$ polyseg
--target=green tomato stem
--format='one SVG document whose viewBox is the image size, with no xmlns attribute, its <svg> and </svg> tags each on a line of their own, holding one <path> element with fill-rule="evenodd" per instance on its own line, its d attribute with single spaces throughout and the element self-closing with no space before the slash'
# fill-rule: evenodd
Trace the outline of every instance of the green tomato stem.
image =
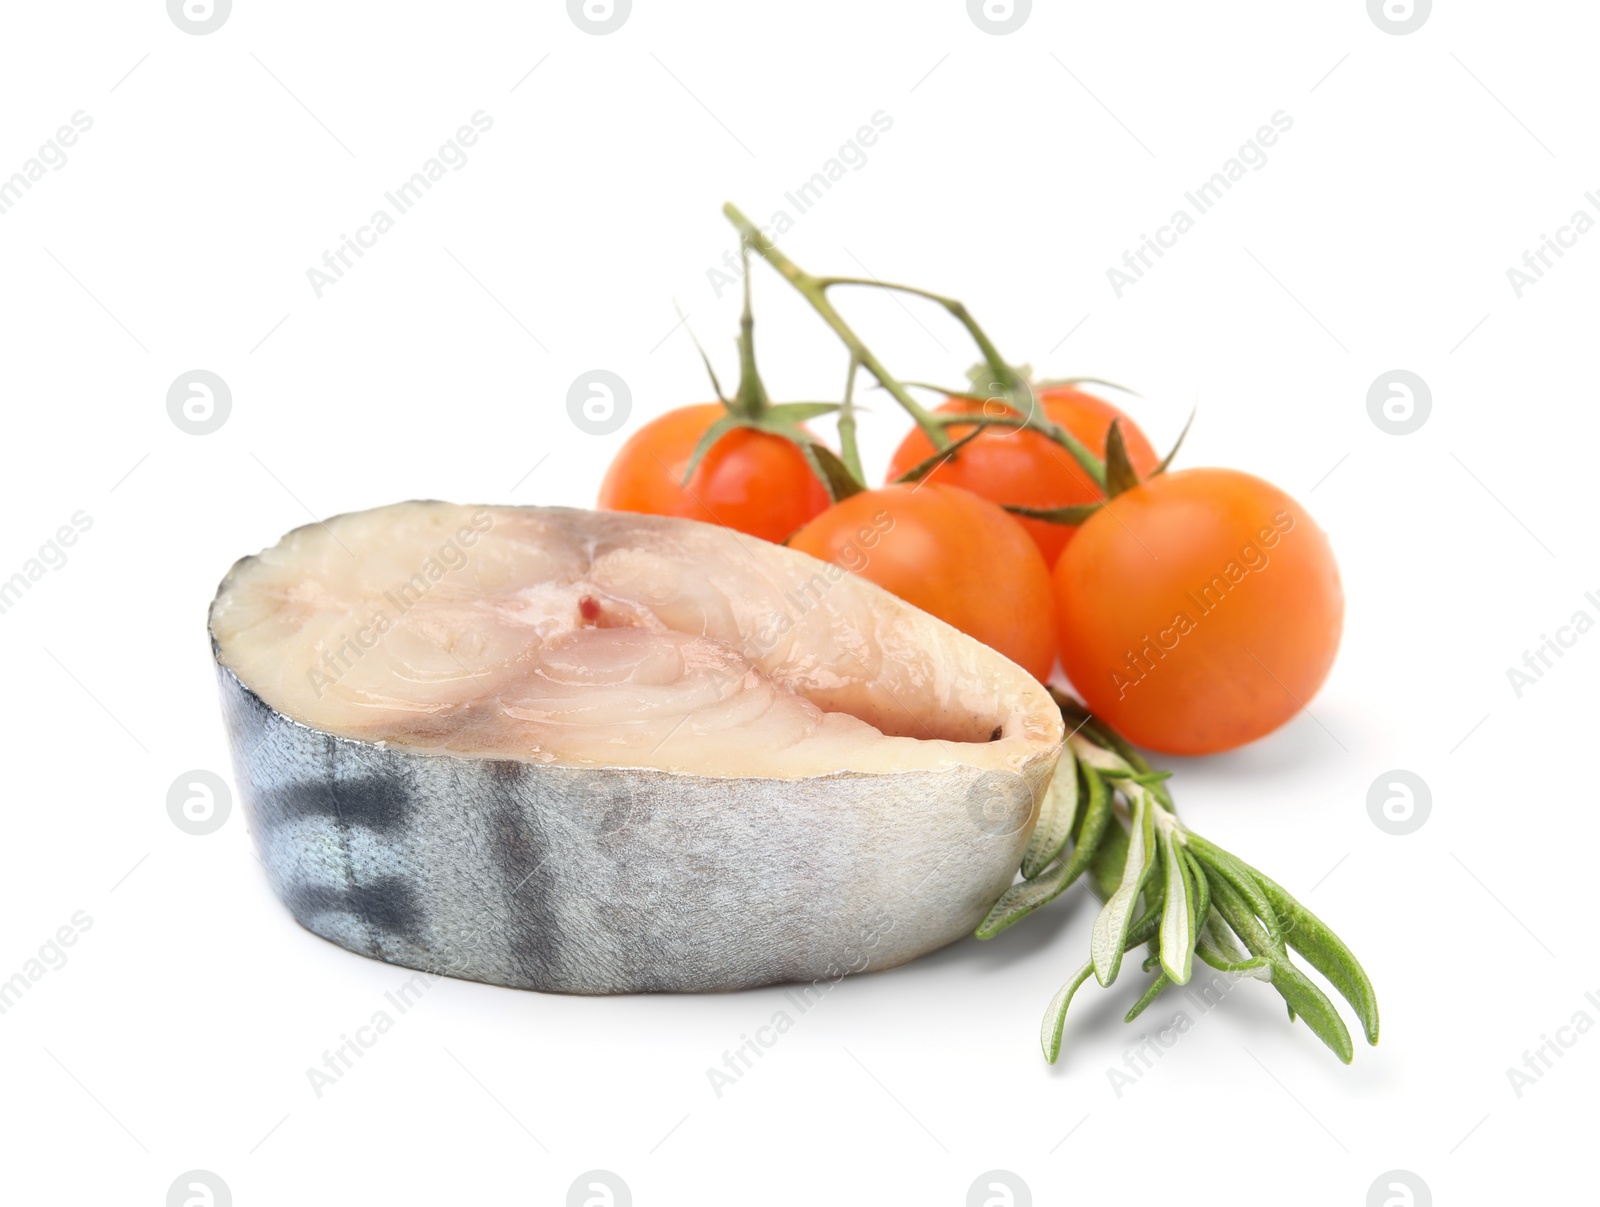
<svg viewBox="0 0 1600 1207">
<path fill-rule="evenodd" d="M 752 246 L 806 299 L 851 351 L 853 362 L 865 366 L 885 390 L 906 410 L 938 451 L 946 450 L 952 442 L 945 428 L 955 423 L 970 422 L 970 417 L 936 416 L 925 409 L 908 393 L 909 384 L 893 378 L 844 320 L 827 297 L 827 289 L 836 286 L 853 286 L 882 289 L 917 296 L 941 306 L 961 324 L 976 344 L 1004 402 L 1021 417 L 1016 422 L 1003 424 L 1040 432 L 1067 452 L 1103 493 L 1108 485 L 1107 464 L 1068 430 L 1037 412 L 1033 386 L 1024 374 L 1008 363 L 962 301 L 918 287 L 866 277 L 813 275 L 797 266 L 731 202 L 724 205 L 724 213 L 741 233 L 741 254 L 747 256 L 746 248 Z M 846 419 L 841 415 L 841 442 Z M 975 397 L 952 391 L 956 397 Z M 854 434 L 853 412 L 849 423 Z M 746 266 L 746 297 L 749 288 Z"/>
<path fill-rule="evenodd" d="M 740 364 L 740 378 L 731 411 L 752 420 L 761 418 L 769 408 L 769 400 L 756 365 L 753 337 L 753 317 L 749 268 L 748 249 L 741 244 L 741 257 L 743 261 L 743 306 L 740 321 L 740 334 L 738 344 Z"/>
<path fill-rule="evenodd" d="M 847 380 L 838 417 L 838 428 L 842 460 L 853 476 L 859 481 L 865 481 L 857 443 L 857 428 L 853 400 L 854 385 L 860 361 L 852 354 L 847 375 Z"/>
<path fill-rule="evenodd" d="M 994 376 L 997 384 L 1007 394 L 1007 400 L 1015 403 L 1018 390 L 1027 390 L 1027 383 L 1004 358 L 961 301 L 917 287 L 882 281 L 875 278 L 864 278 L 845 276 L 829 276 L 816 279 L 823 289 L 837 285 L 877 288 L 909 294 L 934 302 L 944 308 L 967 330 Z"/>
<path fill-rule="evenodd" d="M 936 448 L 946 448 L 951 440 L 933 420 L 933 416 L 914 399 L 907 390 L 884 366 L 836 310 L 827 296 L 824 280 L 807 273 L 785 255 L 731 202 L 724 205 L 723 212 L 740 233 L 744 241 L 766 259 L 812 306 L 850 351 L 852 355 L 907 412 Z"/>
</svg>

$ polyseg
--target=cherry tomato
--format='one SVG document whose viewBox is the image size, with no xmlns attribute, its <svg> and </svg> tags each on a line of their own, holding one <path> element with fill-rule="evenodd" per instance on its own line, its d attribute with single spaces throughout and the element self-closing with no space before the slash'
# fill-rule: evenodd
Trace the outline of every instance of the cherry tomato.
<svg viewBox="0 0 1600 1207">
<path fill-rule="evenodd" d="M 1093 713 L 1140 745 L 1171 754 L 1203 754 L 1232 749 L 1274 731 L 1311 700 L 1329 671 L 1340 641 L 1344 594 L 1329 541 L 1303 508 L 1279 489 L 1253 475 L 1226 469 L 1201 468 L 1159 475 L 1120 495 L 1083 525 L 1054 568 L 1059 642 L 1064 670 Z"/>
<path fill-rule="evenodd" d="M 933 471 L 930 478 L 942 484 L 962 487 L 999 504 L 1052 507 L 1091 503 L 1103 497 L 1101 491 L 1066 450 L 1039 433 L 994 426 Z M 1141 478 L 1152 472 L 1160 460 L 1139 428 L 1115 406 L 1072 386 L 1040 388 L 1036 396 L 1042 414 L 1074 435 L 1098 456 L 1103 456 L 1106 437 L 1113 419 L 1118 420 L 1131 463 Z M 1037 543 L 1047 563 L 1053 565 L 1076 532 L 1076 527 L 1017 517 Z M 914 429 L 896 450 L 887 473 L 890 481 L 934 454 L 932 444 L 919 429 Z M 940 414 L 993 414 L 998 404 L 952 398 L 937 408 Z M 954 426 L 947 430 L 954 440 L 971 431 L 971 427 Z"/>
<path fill-rule="evenodd" d="M 830 497 L 798 448 L 789 439 L 746 428 L 735 429 L 722 436 L 706 453 L 686 486 L 680 485 L 694 449 L 708 428 L 727 413 L 719 403 L 677 408 L 644 425 L 627 440 L 607 470 L 597 502 L 600 508 L 689 518 L 719 524 L 780 544 L 830 505 Z"/>
<path fill-rule="evenodd" d="M 790 539 L 789 546 L 844 567 L 987 644 L 1042 680 L 1052 671 L 1055 656 L 1050 575 L 1037 548 L 1017 521 L 997 506 L 963 489 L 924 482 L 861 492 L 832 506 Z"/>
</svg>

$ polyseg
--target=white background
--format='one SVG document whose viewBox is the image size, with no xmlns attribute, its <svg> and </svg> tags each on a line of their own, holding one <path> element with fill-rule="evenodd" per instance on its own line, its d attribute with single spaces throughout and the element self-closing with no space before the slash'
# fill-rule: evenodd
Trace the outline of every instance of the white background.
<svg viewBox="0 0 1600 1207">
<path fill-rule="evenodd" d="M 1015 34 L 983 33 L 957 0 L 671 3 L 641 0 L 618 33 L 585 34 L 558 3 L 399 4 L 240 0 L 215 34 L 182 33 L 157 1 L 7 5 L 0 42 L 0 177 L 19 169 L 78 110 L 94 127 L 0 219 L 0 315 L 6 379 L 3 578 L 81 509 L 94 526 L 1 620 L 9 805 L 0 855 L 0 978 L 18 971 L 77 910 L 94 924 L 0 1020 L 7 1201 L 160 1204 L 180 1171 L 215 1170 L 240 1204 L 561 1203 L 582 1170 L 613 1169 L 641 1203 L 961 1203 L 981 1171 L 1013 1170 L 1040 1203 L 1182 1196 L 1192 1201 L 1361 1205 L 1384 1170 L 1413 1171 L 1441 1204 L 1546 1201 L 1588 1164 L 1600 1033 L 1589 1032 L 1519 1099 L 1505 1072 L 1600 995 L 1592 922 L 1594 686 L 1600 635 L 1587 635 L 1518 699 L 1505 672 L 1600 589 L 1592 532 L 1597 234 L 1587 235 L 1518 299 L 1505 272 L 1600 188 L 1593 124 L 1593 5 L 1443 3 L 1413 35 L 1381 32 L 1360 3 L 1041 4 Z M 673 298 L 730 375 L 736 292 L 716 297 L 706 273 L 735 242 L 718 209 L 730 197 L 763 221 L 879 109 L 894 126 L 782 241 L 805 267 L 915 281 L 966 298 L 1013 361 L 1127 382 L 1147 397 L 1129 405 L 1161 445 L 1201 406 L 1182 464 L 1232 464 L 1267 476 L 1308 504 L 1339 552 L 1350 604 L 1343 651 L 1312 712 L 1247 750 L 1175 768 L 1185 818 L 1299 894 L 1349 940 L 1379 987 L 1384 1041 L 1342 1068 L 1267 988 L 1245 984 L 1208 1015 L 1172 995 L 1123 1028 L 1134 984 L 1084 991 L 1057 1068 L 1041 1061 L 1036 1023 L 1052 991 L 1083 959 L 1092 912 L 1082 889 L 992 944 L 967 941 L 898 971 L 847 979 L 718 1099 L 705 1071 L 786 1003 L 778 989 L 711 997 L 562 998 L 442 981 L 320 1099 L 305 1074 L 410 974 L 348 954 L 300 930 L 270 894 L 239 812 L 209 838 L 180 833 L 165 814 L 168 785 L 193 768 L 230 774 L 204 629 L 204 608 L 228 564 L 310 518 L 405 498 L 587 505 L 614 450 L 646 418 L 709 393 Z M 836 397 L 845 361 L 833 339 L 764 267 L 755 281 L 763 368 L 777 398 Z M 341 282 L 317 299 L 305 273 L 479 109 L 494 128 Z M 1143 280 L 1117 298 L 1105 273 L 1280 109 L 1294 128 Z M 904 376 L 958 380 L 973 354 L 940 313 L 857 296 L 849 313 Z M 566 417 L 567 385 L 593 367 L 623 375 L 634 416 L 617 436 L 585 436 Z M 1368 385 L 1397 366 L 1427 380 L 1434 410 L 1414 435 L 1387 435 L 1366 414 Z M 195 367 L 228 381 L 234 410 L 216 434 L 188 435 L 167 418 L 167 386 Z M 1434 812 L 1414 835 L 1389 836 L 1367 816 L 1368 786 L 1393 767 L 1424 777 Z M 1195 1025 L 1120 1097 L 1106 1070 L 1182 1008 Z M 864 438 L 876 472 L 905 424 L 879 395 Z"/>
</svg>

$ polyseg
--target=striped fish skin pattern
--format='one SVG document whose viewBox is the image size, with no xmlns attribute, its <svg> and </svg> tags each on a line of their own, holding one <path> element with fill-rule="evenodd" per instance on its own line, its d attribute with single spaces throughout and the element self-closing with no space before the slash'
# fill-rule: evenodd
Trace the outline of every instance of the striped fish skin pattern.
<svg viewBox="0 0 1600 1207">
<path fill-rule="evenodd" d="M 1058 748 L 1043 747 L 1017 774 L 964 766 L 877 774 L 847 773 L 799 779 L 718 778 L 647 769 L 576 767 L 429 753 L 327 734 L 279 714 L 219 663 L 219 686 L 240 792 L 253 837 L 274 891 L 304 928 L 352 952 L 414 969 L 517 988 L 580 994 L 722 991 L 893 967 L 968 935 L 1014 877 Z"/>
</svg>

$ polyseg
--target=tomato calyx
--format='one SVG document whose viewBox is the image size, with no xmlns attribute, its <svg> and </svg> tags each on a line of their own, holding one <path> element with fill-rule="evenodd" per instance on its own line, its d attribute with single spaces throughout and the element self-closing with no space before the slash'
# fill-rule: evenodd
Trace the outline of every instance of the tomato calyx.
<svg viewBox="0 0 1600 1207">
<path fill-rule="evenodd" d="M 1139 484 L 1139 477 L 1130 460 L 1118 420 L 1113 420 L 1107 434 L 1105 463 L 1106 467 L 1106 481 L 1104 485 L 1106 499 L 1109 500 Z"/>
<path fill-rule="evenodd" d="M 921 481 L 943 464 L 955 457 L 962 448 L 982 435 L 986 425 L 974 425 L 973 429 L 943 449 L 939 449 L 922 461 L 912 466 L 890 480 L 889 485 L 913 484 Z"/>
<path fill-rule="evenodd" d="M 1063 525 L 1081 525 L 1103 508 L 1110 500 L 1139 484 L 1140 479 L 1129 458 L 1118 420 L 1113 419 L 1107 434 L 1103 472 L 1098 483 L 1105 495 L 1095 502 L 1057 507 L 1034 507 L 1019 505 L 1005 505 L 1005 510 L 1016 515 Z"/>
<path fill-rule="evenodd" d="M 1144 398 L 1139 392 L 1119 383 L 1102 378 L 1090 376 L 1074 376 L 1076 377 L 1052 378 L 1033 381 L 1032 385 L 1036 391 L 1044 391 L 1071 388 L 1087 385 L 1102 386 L 1136 398 Z"/>
<path fill-rule="evenodd" d="M 1118 419 L 1113 419 L 1107 434 L 1104 457 L 1096 457 L 1071 433 L 1042 414 L 1035 401 L 1041 392 L 1057 389 L 1071 389 L 1090 384 L 1104 386 L 1139 397 L 1138 393 L 1107 379 L 1083 376 L 1034 381 L 1030 365 L 1017 366 L 1013 371 L 1028 392 L 1029 410 L 1019 415 L 1009 400 L 981 392 L 993 384 L 988 366 L 979 363 L 968 371 L 969 382 L 978 393 L 948 392 L 952 398 L 983 405 L 985 413 L 977 416 L 939 415 L 935 420 L 947 427 L 968 424 L 1008 427 L 1038 432 L 1064 448 L 1085 469 L 1104 493 L 1104 499 L 1092 503 L 1055 508 L 1039 508 L 1008 504 L 1007 510 L 1022 516 L 1070 526 L 1080 525 L 1111 499 L 1138 485 L 1141 480 L 1133 464 Z M 1192 411 L 1171 449 L 1147 477 L 1153 477 L 1167 471 L 1191 428 L 1196 413 Z M 999 407 L 996 413 L 988 413 L 989 407 Z"/>
<path fill-rule="evenodd" d="M 834 451 L 802 426 L 806 420 L 849 409 L 848 389 L 845 403 L 817 402 L 772 403 L 757 368 L 753 334 L 754 329 L 747 247 L 740 247 L 745 262 L 743 307 L 738 342 L 740 374 L 737 388 L 731 398 L 725 394 L 709 357 L 696 339 L 695 346 L 711 380 L 714 392 L 726 413 L 708 427 L 692 451 L 684 469 L 680 485 L 686 488 L 709 450 L 728 433 L 743 427 L 794 443 L 834 503 L 866 489 L 858 469 L 853 472 Z"/>
<path fill-rule="evenodd" d="M 905 386 L 937 392 L 953 400 L 969 403 L 983 408 L 978 414 L 933 414 L 930 420 L 941 429 L 972 426 L 979 431 L 989 426 L 1034 431 L 1060 446 L 1075 460 L 1097 486 L 1104 487 L 1105 463 L 1070 431 L 1049 419 L 1037 402 L 1037 391 L 1047 386 L 1031 381 L 1030 366 L 1007 367 L 1006 381 L 997 381 L 992 365 L 980 364 L 968 371 L 974 393 L 918 381 L 906 381 Z M 1092 382 L 1113 385 L 1095 377 L 1057 380 L 1053 385 Z M 934 441 L 936 449 L 944 446 Z"/>
<path fill-rule="evenodd" d="M 1105 458 L 1104 498 L 1091 503 L 1054 508 L 1041 508 L 1007 504 L 1004 510 L 1017 515 L 1064 525 L 1081 525 L 1119 495 L 1167 471 L 1182 445 L 1194 421 L 1195 414 L 1192 410 L 1184 427 L 1165 457 L 1143 480 L 1132 465 L 1120 426 L 1120 420 L 1113 419 L 1107 434 Z"/>
</svg>

